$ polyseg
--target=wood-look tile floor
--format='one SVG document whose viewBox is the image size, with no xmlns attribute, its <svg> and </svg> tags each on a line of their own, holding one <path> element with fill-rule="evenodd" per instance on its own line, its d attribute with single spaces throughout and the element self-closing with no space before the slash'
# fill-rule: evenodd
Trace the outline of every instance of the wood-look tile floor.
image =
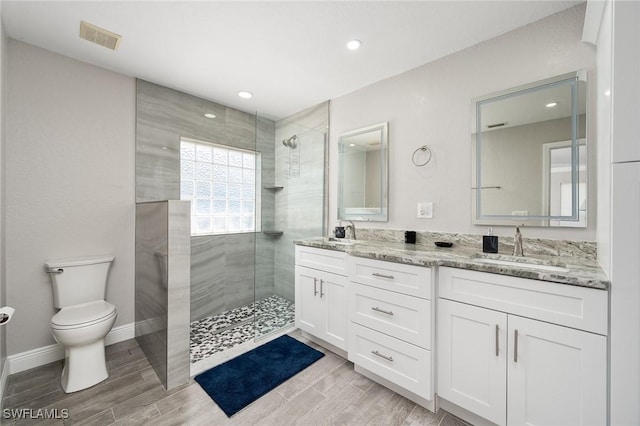
<svg viewBox="0 0 640 426">
<path fill-rule="evenodd" d="M 12 375 L 8 379 L 0 420 L 0 424 L 15 425 L 31 424 L 44 425 L 64 425 L 68 424 L 91 425 L 249 425 L 418 425 L 463 426 L 468 425 L 442 409 L 438 414 L 434 414 L 386 388 L 355 372 L 352 363 L 306 340 L 296 331 L 292 336 L 324 352 L 326 356 L 264 396 L 231 418 L 227 417 L 194 380 L 182 386 L 166 392 L 135 340 L 125 341 L 106 348 L 110 376 L 106 381 L 86 390 L 66 395 L 60 387 L 61 361 Z M 68 412 L 67 419 L 9 419 L 10 409 L 31 409 L 29 416 L 38 417 L 38 409 L 57 410 L 61 414 Z"/>
</svg>

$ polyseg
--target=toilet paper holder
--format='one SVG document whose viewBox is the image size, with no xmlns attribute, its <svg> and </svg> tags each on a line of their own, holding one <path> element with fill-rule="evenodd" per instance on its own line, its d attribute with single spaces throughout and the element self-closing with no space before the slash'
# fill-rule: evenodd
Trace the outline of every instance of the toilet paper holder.
<svg viewBox="0 0 640 426">
<path fill-rule="evenodd" d="M 15 311 L 15 309 L 11 307 L 7 306 L 0 308 L 0 325 L 4 325 L 10 321 Z"/>
</svg>

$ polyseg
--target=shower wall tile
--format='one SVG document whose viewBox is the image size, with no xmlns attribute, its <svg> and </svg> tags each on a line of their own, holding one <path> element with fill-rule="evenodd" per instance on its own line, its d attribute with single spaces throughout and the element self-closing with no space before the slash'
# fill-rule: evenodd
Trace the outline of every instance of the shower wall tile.
<svg viewBox="0 0 640 426">
<path fill-rule="evenodd" d="M 136 196 L 138 202 L 160 200 L 179 199 L 179 138 L 172 131 L 141 124 L 138 120 L 136 143 Z"/>
<path fill-rule="evenodd" d="M 202 236 L 191 238 L 191 315 L 190 320 L 194 321 L 224 311 L 225 303 L 224 295 L 226 274 L 225 263 L 225 236 Z"/>
<path fill-rule="evenodd" d="M 253 278 L 232 282 L 227 282 L 225 290 L 225 311 L 243 306 L 250 305 L 254 300 L 254 282 Z"/>
<path fill-rule="evenodd" d="M 259 151 L 262 163 L 261 186 L 273 184 L 275 178 L 273 170 L 275 162 L 274 145 L 275 123 L 271 120 L 242 112 L 231 108 L 142 80 L 137 80 L 136 173 L 136 198 L 138 202 L 179 199 L 179 146 L 181 137 Z M 190 296 L 191 308 L 190 319 L 195 320 L 221 312 L 247 300 L 253 301 L 254 293 L 253 282 L 256 275 L 261 279 L 256 284 L 256 294 L 272 295 L 274 290 L 273 242 L 271 238 L 266 239 L 260 234 L 235 234 L 219 236 L 191 237 L 191 287 Z M 262 220 L 266 229 L 273 229 L 275 220 L 275 196 L 274 191 L 261 188 Z M 210 119 L 203 117 L 206 112 L 215 113 L 216 119 Z"/>
<path fill-rule="evenodd" d="M 273 121 L 258 117 L 257 122 L 257 146 L 256 150 L 261 153 L 261 180 L 260 184 L 261 204 L 261 215 L 262 229 L 267 230 L 271 230 L 275 229 L 275 190 L 271 189 L 265 189 L 264 186 L 273 186 L 275 182 L 275 152 L 274 148 L 275 132 L 275 124 Z M 261 249 L 267 248 L 263 245 Z"/>
<path fill-rule="evenodd" d="M 275 294 L 274 277 L 274 238 L 260 233 L 256 235 L 256 242 L 255 259 L 256 263 L 255 274 L 255 291 L 256 299 L 260 300 L 264 298 Z"/>
<path fill-rule="evenodd" d="M 168 202 L 168 289 L 167 348 L 167 389 L 171 389 L 188 382 L 190 377 L 190 360 L 189 356 L 190 338 L 190 233 L 190 203 L 186 201 L 179 201 L 173 200 Z"/>
<path fill-rule="evenodd" d="M 264 239 L 269 238 L 260 234 L 246 233 L 215 236 L 206 236 L 192 237 L 191 286 L 191 321 L 214 315 L 252 302 L 254 297 L 254 280 L 256 288 L 255 292 L 260 298 L 273 294 L 273 243 Z"/>
<path fill-rule="evenodd" d="M 273 186 L 275 182 L 275 122 L 258 116 L 257 123 L 257 149 L 261 154 L 261 230 L 271 230 L 282 229 L 275 226 L 275 198 L 277 191 L 263 188 L 267 186 Z M 255 299 L 260 300 L 273 295 L 275 291 L 274 278 L 274 243 L 278 240 L 273 237 L 258 233 L 256 237 L 255 258 L 256 265 L 255 270 Z"/>
<path fill-rule="evenodd" d="M 328 103 L 324 103 L 277 122 L 275 152 L 276 156 L 275 179 L 277 184 L 284 186 L 283 190 L 275 193 L 276 228 L 285 230 L 284 235 L 275 242 L 274 257 L 275 271 L 275 294 L 290 301 L 294 301 L 294 252 L 293 239 L 318 236 L 323 234 L 326 211 L 325 168 L 326 142 L 326 134 L 328 123 Z M 298 146 L 300 157 L 300 173 L 298 177 L 287 177 L 287 167 L 290 149 L 277 142 L 290 137 L 294 134 L 298 136 Z"/>
<path fill-rule="evenodd" d="M 165 201 L 137 204 L 136 209 L 136 243 L 135 322 L 136 338 L 164 386 L 169 389 L 180 385 L 189 381 L 189 294 L 190 230 L 189 203 L 184 201 Z"/>
<path fill-rule="evenodd" d="M 252 233 L 246 234 L 226 235 L 226 271 L 225 310 L 231 309 L 251 303 L 254 298 L 255 264 L 256 235 Z"/>
<path fill-rule="evenodd" d="M 167 229 L 168 225 L 168 202 L 136 204 L 135 289 L 135 335 L 138 342 L 164 386 L 167 387 L 167 333 L 168 299 L 167 251 L 168 241 Z"/>
<path fill-rule="evenodd" d="M 246 149 L 255 149 L 256 141 L 256 121 L 255 116 L 212 102 L 142 80 L 137 80 L 136 162 L 136 198 L 138 202 L 179 198 L 178 186 L 179 178 L 179 148 L 180 138 L 184 137 Z M 203 116 L 207 112 L 212 112 L 217 115 L 215 119 L 209 119 Z"/>
</svg>

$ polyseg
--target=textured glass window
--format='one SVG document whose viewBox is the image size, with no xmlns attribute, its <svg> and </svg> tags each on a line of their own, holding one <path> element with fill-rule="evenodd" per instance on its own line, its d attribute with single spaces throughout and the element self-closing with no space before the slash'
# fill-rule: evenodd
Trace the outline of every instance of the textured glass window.
<svg viewBox="0 0 640 426">
<path fill-rule="evenodd" d="M 255 207 L 260 205 L 255 195 L 261 192 L 256 190 L 260 154 L 252 151 L 244 150 L 186 139 L 182 139 L 180 153 L 180 199 L 191 201 L 191 235 L 201 235 L 252 232 L 256 232 L 256 218 L 260 216 Z"/>
</svg>

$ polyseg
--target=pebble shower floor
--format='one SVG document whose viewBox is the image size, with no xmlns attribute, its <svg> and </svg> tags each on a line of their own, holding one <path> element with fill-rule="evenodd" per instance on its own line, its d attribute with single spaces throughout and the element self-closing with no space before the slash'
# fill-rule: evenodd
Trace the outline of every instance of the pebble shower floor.
<svg viewBox="0 0 640 426">
<path fill-rule="evenodd" d="M 190 362 L 194 363 L 207 358 L 214 354 L 252 340 L 257 335 L 265 335 L 295 322 L 295 308 L 293 303 L 283 298 L 274 295 L 251 304 L 230 310 L 217 315 L 193 321 L 190 328 Z M 254 322 L 254 308 L 256 320 Z"/>
</svg>

